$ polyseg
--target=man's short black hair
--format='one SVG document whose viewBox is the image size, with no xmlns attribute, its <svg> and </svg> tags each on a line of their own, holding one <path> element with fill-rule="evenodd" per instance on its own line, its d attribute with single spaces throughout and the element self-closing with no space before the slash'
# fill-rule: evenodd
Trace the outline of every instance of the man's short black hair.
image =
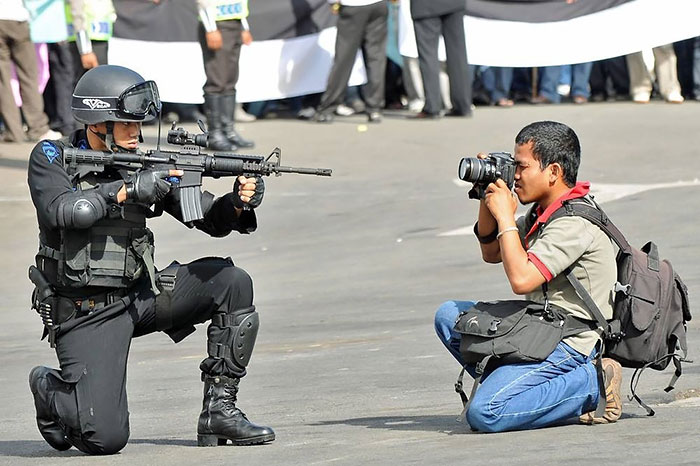
<svg viewBox="0 0 700 466">
<path fill-rule="evenodd" d="M 559 163 L 563 170 L 564 183 L 571 188 L 576 184 L 581 152 L 579 140 L 576 134 L 571 128 L 564 124 L 552 121 L 540 121 L 529 124 L 520 131 L 514 140 L 517 145 L 522 145 L 532 142 L 532 150 L 535 157 L 540 162 L 541 170 L 553 163 Z"/>
</svg>

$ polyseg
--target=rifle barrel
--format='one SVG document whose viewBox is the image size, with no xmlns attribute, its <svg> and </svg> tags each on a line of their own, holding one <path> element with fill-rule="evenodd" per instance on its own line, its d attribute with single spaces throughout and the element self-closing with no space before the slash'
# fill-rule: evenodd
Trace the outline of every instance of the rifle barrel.
<svg viewBox="0 0 700 466">
<path fill-rule="evenodd" d="M 283 173 L 291 173 L 312 175 L 321 176 L 331 176 L 333 170 L 324 168 L 312 168 L 296 167 L 282 166 L 278 166 L 274 168 L 274 172 Z"/>
</svg>

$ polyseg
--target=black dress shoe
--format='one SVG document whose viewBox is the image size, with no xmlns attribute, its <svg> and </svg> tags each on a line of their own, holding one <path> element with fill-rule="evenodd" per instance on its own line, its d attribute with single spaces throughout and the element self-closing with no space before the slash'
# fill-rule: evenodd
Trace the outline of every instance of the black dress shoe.
<svg viewBox="0 0 700 466">
<path fill-rule="evenodd" d="M 444 116 L 451 117 L 462 117 L 469 118 L 473 116 L 473 114 L 470 110 L 470 112 L 466 112 L 454 110 L 452 110 L 445 114 L 447 115 Z"/>
<path fill-rule="evenodd" d="M 382 114 L 378 111 L 372 111 L 368 113 L 368 122 L 371 123 L 380 123 L 382 120 Z"/>
<path fill-rule="evenodd" d="M 408 119 L 417 120 L 423 120 L 438 119 L 442 116 L 438 113 L 430 113 L 422 111 L 418 113 L 413 115 L 408 116 Z"/>
</svg>

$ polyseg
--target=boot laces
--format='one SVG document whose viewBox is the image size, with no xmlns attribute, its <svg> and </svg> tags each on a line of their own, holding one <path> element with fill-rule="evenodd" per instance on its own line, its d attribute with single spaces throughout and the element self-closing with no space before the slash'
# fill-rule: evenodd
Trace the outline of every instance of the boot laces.
<svg viewBox="0 0 700 466">
<path fill-rule="evenodd" d="M 224 385 L 224 390 L 223 405 L 227 410 L 234 411 L 238 410 L 240 413 L 240 411 L 236 406 L 238 387 L 237 383 L 233 383 L 226 382 Z"/>
</svg>

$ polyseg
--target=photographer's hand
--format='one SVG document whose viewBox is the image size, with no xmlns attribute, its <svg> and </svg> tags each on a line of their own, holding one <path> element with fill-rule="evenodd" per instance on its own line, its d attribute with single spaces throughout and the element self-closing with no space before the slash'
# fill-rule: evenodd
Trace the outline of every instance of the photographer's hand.
<svg viewBox="0 0 700 466">
<path fill-rule="evenodd" d="M 511 191 L 503 180 L 499 178 L 493 183 L 489 184 L 486 190 L 486 195 L 484 200 L 485 204 L 497 222 L 500 232 L 504 229 L 515 225 L 515 214 L 517 207 L 517 199 L 512 191 Z"/>
</svg>

